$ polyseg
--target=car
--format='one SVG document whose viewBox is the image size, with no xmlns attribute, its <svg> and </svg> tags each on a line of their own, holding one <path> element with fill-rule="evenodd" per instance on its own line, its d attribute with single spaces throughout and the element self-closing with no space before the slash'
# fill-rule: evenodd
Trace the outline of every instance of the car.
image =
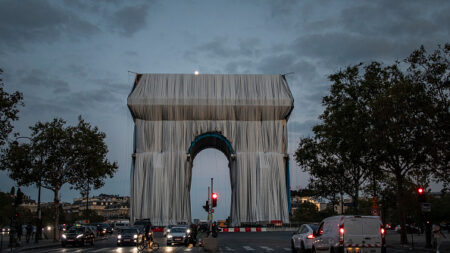
<svg viewBox="0 0 450 253">
<path fill-rule="evenodd" d="M 128 223 L 124 223 L 120 222 L 121 223 L 115 223 L 115 230 L 119 232 L 120 232 L 121 229 L 127 227 L 128 227 L 129 224 Z"/>
<path fill-rule="evenodd" d="M 319 228 L 315 231 L 312 246 L 312 253 L 349 252 L 365 252 L 382 253 L 386 252 L 385 241 L 385 229 L 379 216 L 361 216 L 357 215 L 345 216 L 340 215 L 326 218 L 319 224 Z"/>
<path fill-rule="evenodd" d="M 314 238 L 314 231 L 316 231 L 318 227 L 318 224 L 303 224 L 303 225 L 299 227 L 299 228 L 292 236 L 291 240 L 291 244 L 292 252 L 310 252 L 312 247 L 312 243 Z"/>
<path fill-rule="evenodd" d="M 91 243 L 89 244 L 94 245 L 94 234 L 92 230 L 86 226 L 74 226 L 69 229 L 64 233 L 62 234 L 61 239 L 61 243 L 62 247 L 64 247 L 69 244 L 83 246 L 87 244 L 85 243 Z"/>
<path fill-rule="evenodd" d="M 134 245 L 136 245 L 138 237 L 140 233 L 140 231 L 136 228 L 122 228 L 120 232 L 117 236 L 117 245 L 120 246 L 127 244 Z"/>
<path fill-rule="evenodd" d="M 174 225 L 168 225 L 168 226 L 164 228 L 163 236 L 166 237 L 169 232 L 170 232 L 172 227 L 174 227 Z"/>
<path fill-rule="evenodd" d="M 100 235 L 104 236 L 104 235 L 108 234 L 112 234 L 113 232 L 113 231 L 110 225 L 105 223 L 100 223 L 96 225 L 97 229 L 97 234 Z"/>
<path fill-rule="evenodd" d="M 2 233 L 7 234 L 9 234 L 10 230 L 10 226 L 4 226 L 2 229 Z"/>
<path fill-rule="evenodd" d="M 190 230 L 186 227 L 182 226 L 184 227 L 175 226 L 177 227 L 172 227 L 170 232 L 167 235 L 167 245 L 169 246 L 175 244 L 184 244 L 186 245 L 188 241 L 188 235 L 190 232 Z"/>
<path fill-rule="evenodd" d="M 98 234 L 97 230 L 97 226 L 90 225 L 86 227 L 90 227 L 88 228 L 93 232 L 94 236 L 94 238 L 96 238 Z"/>
</svg>

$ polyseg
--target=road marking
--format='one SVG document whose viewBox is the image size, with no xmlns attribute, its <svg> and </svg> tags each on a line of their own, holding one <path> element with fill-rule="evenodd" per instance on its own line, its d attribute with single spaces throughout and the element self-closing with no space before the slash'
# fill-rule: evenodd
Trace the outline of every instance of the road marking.
<svg viewBox="0 0 450 253">
<path fill-rule="evenodd" d="M 92 251 L 89 252 L 101 252 L 107 250 L 103 248 L 100 249 L 99 249 Z"/>
<path fill-rule="evenodd" d="M 249 246 L 243 246 L 244 249 L 248 251 L 255 251 L 255 249 L 254 249 Z"/>
<path fill-rule="evenodd" d="M 267 251 L 275 251 L 271 248 L 266 246 L 261 246 L 259 247 Z"/>
<path fill-rule="evenodd" d="M 286 251 L 291 251 L 291 248 L 282 248 Z"/>
<path fill-rule="evenodd" d="M 227 247 L 225 247 L 226 251 L 236 251 L 234 249 Z"/>
<path fill-rule="evenodd" d="M 192 251 L 192 248 L 188 248 L 184 250 L 185 252 L 188 251 Z"/>
</svg>

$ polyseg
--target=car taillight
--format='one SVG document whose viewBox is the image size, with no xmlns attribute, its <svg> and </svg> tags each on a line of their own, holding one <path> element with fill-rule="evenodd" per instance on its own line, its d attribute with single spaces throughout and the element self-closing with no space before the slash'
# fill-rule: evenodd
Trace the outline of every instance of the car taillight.
<svg viewBox="0 0 450 253">
<path fill-rule="evenodd" d="M 344 236 L 345 230 L 342 224 L 339 229 L 339 242 L 341 245 L 344 244 Z"/>
<path fill-rule="evenodd" d="M 380 227 L 380 232 L 382 240 L 382 245 L 385 245 L 385 229 L 382 227 Z"/>
<path fill-rule="evenodd" d="M 310 234 L 306 236 L 308 237 L 306 238 L 310 239 L 314 239 L 315 238 L 313 234 Z"/>
</svg>

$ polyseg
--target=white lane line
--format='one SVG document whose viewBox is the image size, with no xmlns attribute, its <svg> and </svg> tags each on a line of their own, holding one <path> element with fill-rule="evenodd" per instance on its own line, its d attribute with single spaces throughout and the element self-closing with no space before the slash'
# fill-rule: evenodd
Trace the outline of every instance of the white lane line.
<svg viewBox="0 0 450 253">
<path fill-rule="evenodd" d="M 248 251 L 255 251 L 255 249 L 254 249 L 249 246 L 243 246 L 244 249 Z"/>
<path fill-rule="evenodd" d="M 235 251 L 235 250 L 227 246 L 226 248 L 225 246 L 225 250 L 228 251 Z"/>
<path fill-rule="evenodd" d="M 266 246 L 261 246 L 259 247 L 267 251 L 273 251 L 275 250 L 271 248 Z"/>
<path fill-rule="evenodd" d="M 103 252 L 107 249 L 102 248 L 92 251 L 89 252 Z"/>
<path fill-rule="evenodd" d="M 282 248 L 286 251 L 291 251 L 291 248 Z"/>
</svg>

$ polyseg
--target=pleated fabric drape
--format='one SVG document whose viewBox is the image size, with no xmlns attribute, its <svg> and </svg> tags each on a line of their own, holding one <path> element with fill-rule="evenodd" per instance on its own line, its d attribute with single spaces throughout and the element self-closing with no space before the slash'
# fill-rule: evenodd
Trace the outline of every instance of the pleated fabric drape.
<svg viewBox="0 0 450 253">
<path fill-rule="evenodd" d="M 181 222 L 190 222 L 190 187 L 192 172 L 192 160 L 188 159 L 187 150 L 198 135 L 211 132 L 219 133 L 229 141 L 236 153 L 229 163 L 232 188 L 231 213 L 233 224 L 248 223 L 276 220 L 288 222 L 288 207 L 286 187 L 285 155 L 287 148 L 287 136 L 286 121 L 293 106 L 292 96 L 285 80 L 279 75 L 204 75 L 168 74 L 143 74 L 128 99 L 128 105 L 135 119 L 135 157 L 131 174 L 131 220 L 149 218 L 154 225 L 166 225 Z"/>
</svg>

